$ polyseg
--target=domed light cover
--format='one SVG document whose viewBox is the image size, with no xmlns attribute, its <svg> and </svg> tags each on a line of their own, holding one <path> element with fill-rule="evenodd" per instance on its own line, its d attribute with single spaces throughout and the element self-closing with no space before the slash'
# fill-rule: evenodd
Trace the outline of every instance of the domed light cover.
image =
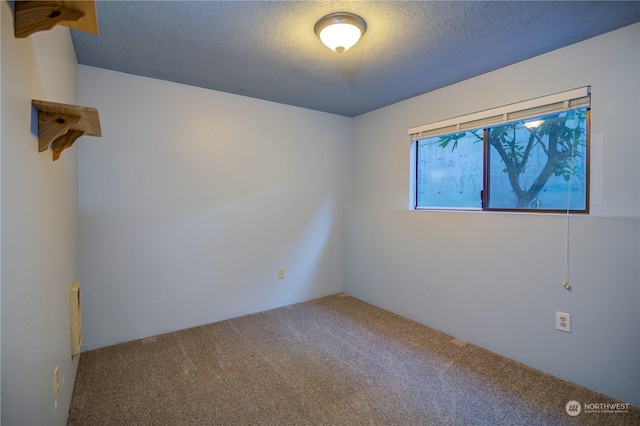
<svg viewBox="0 0 640 426">
<path fill-rule="evenodd" d="M 360 16 L 345 12 L 339 12 L 325 16 L 316 23 L 314 27 L 314 31 L 325 45 L 336 52 L 341 53 L 347 50 L 357 43 L 360 38 L 366 31 L 366 23 Z"/>
</svg>

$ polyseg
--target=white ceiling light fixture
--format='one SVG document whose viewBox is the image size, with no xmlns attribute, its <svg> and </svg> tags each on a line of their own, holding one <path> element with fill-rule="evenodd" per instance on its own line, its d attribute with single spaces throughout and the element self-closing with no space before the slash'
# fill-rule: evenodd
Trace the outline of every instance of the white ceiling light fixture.
<svg viewBox="0 0 640 426">
<path fill-rule="evenodd" d="M 366 32 L 367 26 L 365 21 L 357 15 L 346 12 L 337 12 L 325 16 L 316 23 L 314 27 L 314 31 L 325 45 L 335 52 L 341 53 L 347 50 L 357 43 L 361 36 Z"/>
</svg>

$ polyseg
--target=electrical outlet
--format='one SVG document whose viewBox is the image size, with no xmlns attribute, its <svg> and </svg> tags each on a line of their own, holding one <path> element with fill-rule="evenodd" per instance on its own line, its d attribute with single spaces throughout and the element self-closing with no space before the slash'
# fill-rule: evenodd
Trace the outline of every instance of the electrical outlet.
<svg viewBox="0 0 640 426">
<path fill-rule="evenodd" d="M 278 279 L 284 279 L 285 277 L 285 269 L 283 268 L 278 268 Z"/>
<path fill-rule="evenodd" d="M 570 314 L 557 311 L 556 314 L 556 329 L 560 331 L 569 332 L 570 334 L 571 330 L 571 316 Z"/>
<path fill-rule="evenodd" d="M 54 393 L 56 399 L 58 397 L 59 387 L 59 369 L 57 365 L 54 370 Z"/>
</svg>

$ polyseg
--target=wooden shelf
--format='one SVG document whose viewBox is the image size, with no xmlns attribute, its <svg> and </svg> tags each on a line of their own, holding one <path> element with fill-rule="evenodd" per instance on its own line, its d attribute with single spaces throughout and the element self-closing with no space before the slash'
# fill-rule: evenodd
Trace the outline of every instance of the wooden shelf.
<svg viewBox="0 0 640 426">
<path fill-rule="evenodd" d="M 95 0 L 67 1 L 31 1 L 19 0 L 15 2 L 15 28 L 14 33 L 17 38 L 23 38 L 28 37 L 35 32 L 49 30 L 59 24 L 94 34 L 98 34 L 98 26 Z"/>
<path fill-rule="evenodd" d="M 59 158 L 62 151 L 72 146 L 79 137 L 84 135 L 101 137 L 101 131 L 98 111 L 94 108 L 50 102 L 38 100 L 32 100 L 32 104 L 38 112 L 38 150 L 41 152 L 48 150 L 51 145 L 53 149 L 53 161 Z"/>
</svg>

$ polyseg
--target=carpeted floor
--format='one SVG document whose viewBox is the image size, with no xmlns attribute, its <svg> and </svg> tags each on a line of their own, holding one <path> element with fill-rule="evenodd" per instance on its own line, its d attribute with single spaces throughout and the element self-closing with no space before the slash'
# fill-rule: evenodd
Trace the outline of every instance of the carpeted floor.
<svg viewBox="0 0 640 426">
<path fill-rule="evenodd" d="M 68 420 L 69 425 L 483 425 L 640 425 L 640 410 L 630 406 L 627 413 L 588 413 L 585 404 L 619 402 L 546 374 L 345 295 L 336 295 L 269 311 L 83 353 L 81 357 Z M 572 400 L 582 403 L 582 412 L 575 417 L 567 415 L 566 404 Z"/>
</svg>

